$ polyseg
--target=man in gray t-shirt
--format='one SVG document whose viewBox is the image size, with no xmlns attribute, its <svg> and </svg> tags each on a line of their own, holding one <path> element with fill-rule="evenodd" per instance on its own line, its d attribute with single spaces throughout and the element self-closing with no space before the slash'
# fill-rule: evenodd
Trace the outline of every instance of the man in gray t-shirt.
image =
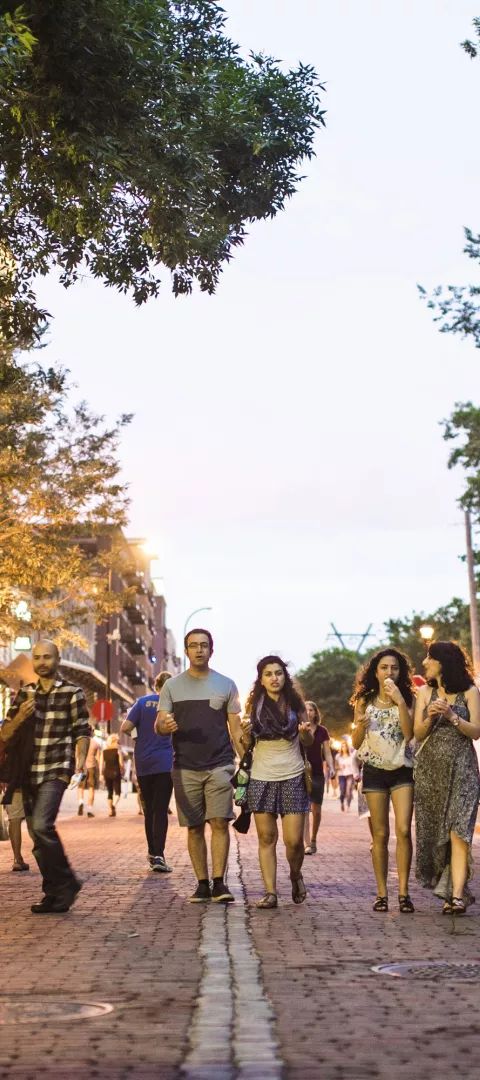
<svg viewBox="0 0 480 1080">
<path fill-rule="evenodd" d="M 203 629 L 189 630 L 185 638 L 185 649 L 189 662 L 187 671 L 167 681 L 161 691 L 155 729 L 159 735 L 172 735 L 174 754 L 173 780 L 179 824 L 188 828 L 188 851 L 198 882 L 197 889 L 190 898 L 191 902 L 209 901 L 231 902 L 234 898 L 224 883 L 229 847 L 229 822 L 233 817 L 233 791 L 231 780 L 235 770 L 234 749 L 242 756 L 240 715 L 241 709 L 237 688 L 232 680 L 216 672 L 208 666 L 213 650 L 213 640 L 210 632 Z M 207 821 L 211 827 L 211 852 L 213 887 L 209 884 L 205 825 Z"/>
</svg>

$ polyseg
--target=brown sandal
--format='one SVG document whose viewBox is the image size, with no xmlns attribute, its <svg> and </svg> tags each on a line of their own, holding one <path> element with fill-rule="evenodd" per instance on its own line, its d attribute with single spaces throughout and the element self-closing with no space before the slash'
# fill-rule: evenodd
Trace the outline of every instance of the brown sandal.
<svg viewBox="0 0 480 1080">
<path fill-rule="evenodd" d="M 295 904 L 300 905 L 306 900 L 307 894 L 306 888 L 304 882 L 303 877 L 300 873 L 297 877 L 293 877 L 290 875 L 292 886 L 292 899 Z"/>
<path fill-rule="evenodd" d="M 258 909 L 274 909 L 278 907 L 278 899 L 276 894 L 269 892 L 260 900 L 255 903 L 255 907 Z"/>
<path fill-rule="evenodd" d="M 451 904 L 451 910 L 453 915 L 462 916 L 466 914 L 467 907 L 465 901 L 460 897 L 453 897 Z"/>
</svg>

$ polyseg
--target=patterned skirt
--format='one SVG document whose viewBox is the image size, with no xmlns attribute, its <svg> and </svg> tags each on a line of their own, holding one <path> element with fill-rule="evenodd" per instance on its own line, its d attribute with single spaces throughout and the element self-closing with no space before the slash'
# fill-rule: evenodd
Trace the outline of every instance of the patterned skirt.
<svg viewBox="0 0 480 1080">
<path fill-rule="evenodd" d="M 266 781 L 250 779 L 247 790 L 247 809 L 254 813 L 268 813 L 282 816 L 289 814 L 308 813 L 310 806 L 309 796 L 306 790 L 303 771 L 301 774 L 293 778 L 280 781 Z"/>
</svg>

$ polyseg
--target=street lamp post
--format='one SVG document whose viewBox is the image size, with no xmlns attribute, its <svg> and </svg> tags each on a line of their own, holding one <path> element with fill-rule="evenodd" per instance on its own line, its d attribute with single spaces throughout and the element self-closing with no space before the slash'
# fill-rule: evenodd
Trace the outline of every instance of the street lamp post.
<svg viewBox="0 0 480 1080">
<path fill-rule="evenodd" d="M 473 550 L 471 516 L 469 510 L 465 510 L 466 548 L 468 577 L 469 589 L 469 606 L 471 635 L 472 655 L 473 665 L 475 674 L 478 675 L 480 670 L 480 632 L 478 614 L 477 588 L 475 574 L 475 567 Z"/>
<path fill-rule="evenodd" d="M 213 607 L 209 606 L 204 606 L 199 608 L 192 611 L 188 616 L 185 622 L 183 632 L 183 639 L 184 641 L 187 630 L 188 624 L 195 614 L 205 611 L 211 611 Z M 183 659 L 183 669 L 185 672 L 186 666 L 186 656 L 184 650 Z"/>
</svg>

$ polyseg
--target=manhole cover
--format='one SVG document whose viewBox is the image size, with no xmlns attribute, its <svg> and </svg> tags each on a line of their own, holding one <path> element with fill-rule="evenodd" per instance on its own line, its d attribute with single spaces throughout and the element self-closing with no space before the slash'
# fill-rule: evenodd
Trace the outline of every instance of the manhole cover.
<svg viewBox="0 0 480 1080">
<path fill-rule="evenodd" d="M 461 961 L 414 961 L 376 965 L 371 969 L 376 973 L 402 978 L 435 980 L 440 981 L 444 980 L 462 982 L 480 982 L 480 959 Z"/>
<path fill-rule="evenodd" d="M 113 1006 L 107 1003 L 72 1001 L 67 1001 L 63 998 L 19 996 L 0 997 L 0 1024 L 30 1024 L 38 1022 L 46 1023 L 58 1020 L 82 1020 L 104 1015 L 113 1011 Z"/>
</svg>

